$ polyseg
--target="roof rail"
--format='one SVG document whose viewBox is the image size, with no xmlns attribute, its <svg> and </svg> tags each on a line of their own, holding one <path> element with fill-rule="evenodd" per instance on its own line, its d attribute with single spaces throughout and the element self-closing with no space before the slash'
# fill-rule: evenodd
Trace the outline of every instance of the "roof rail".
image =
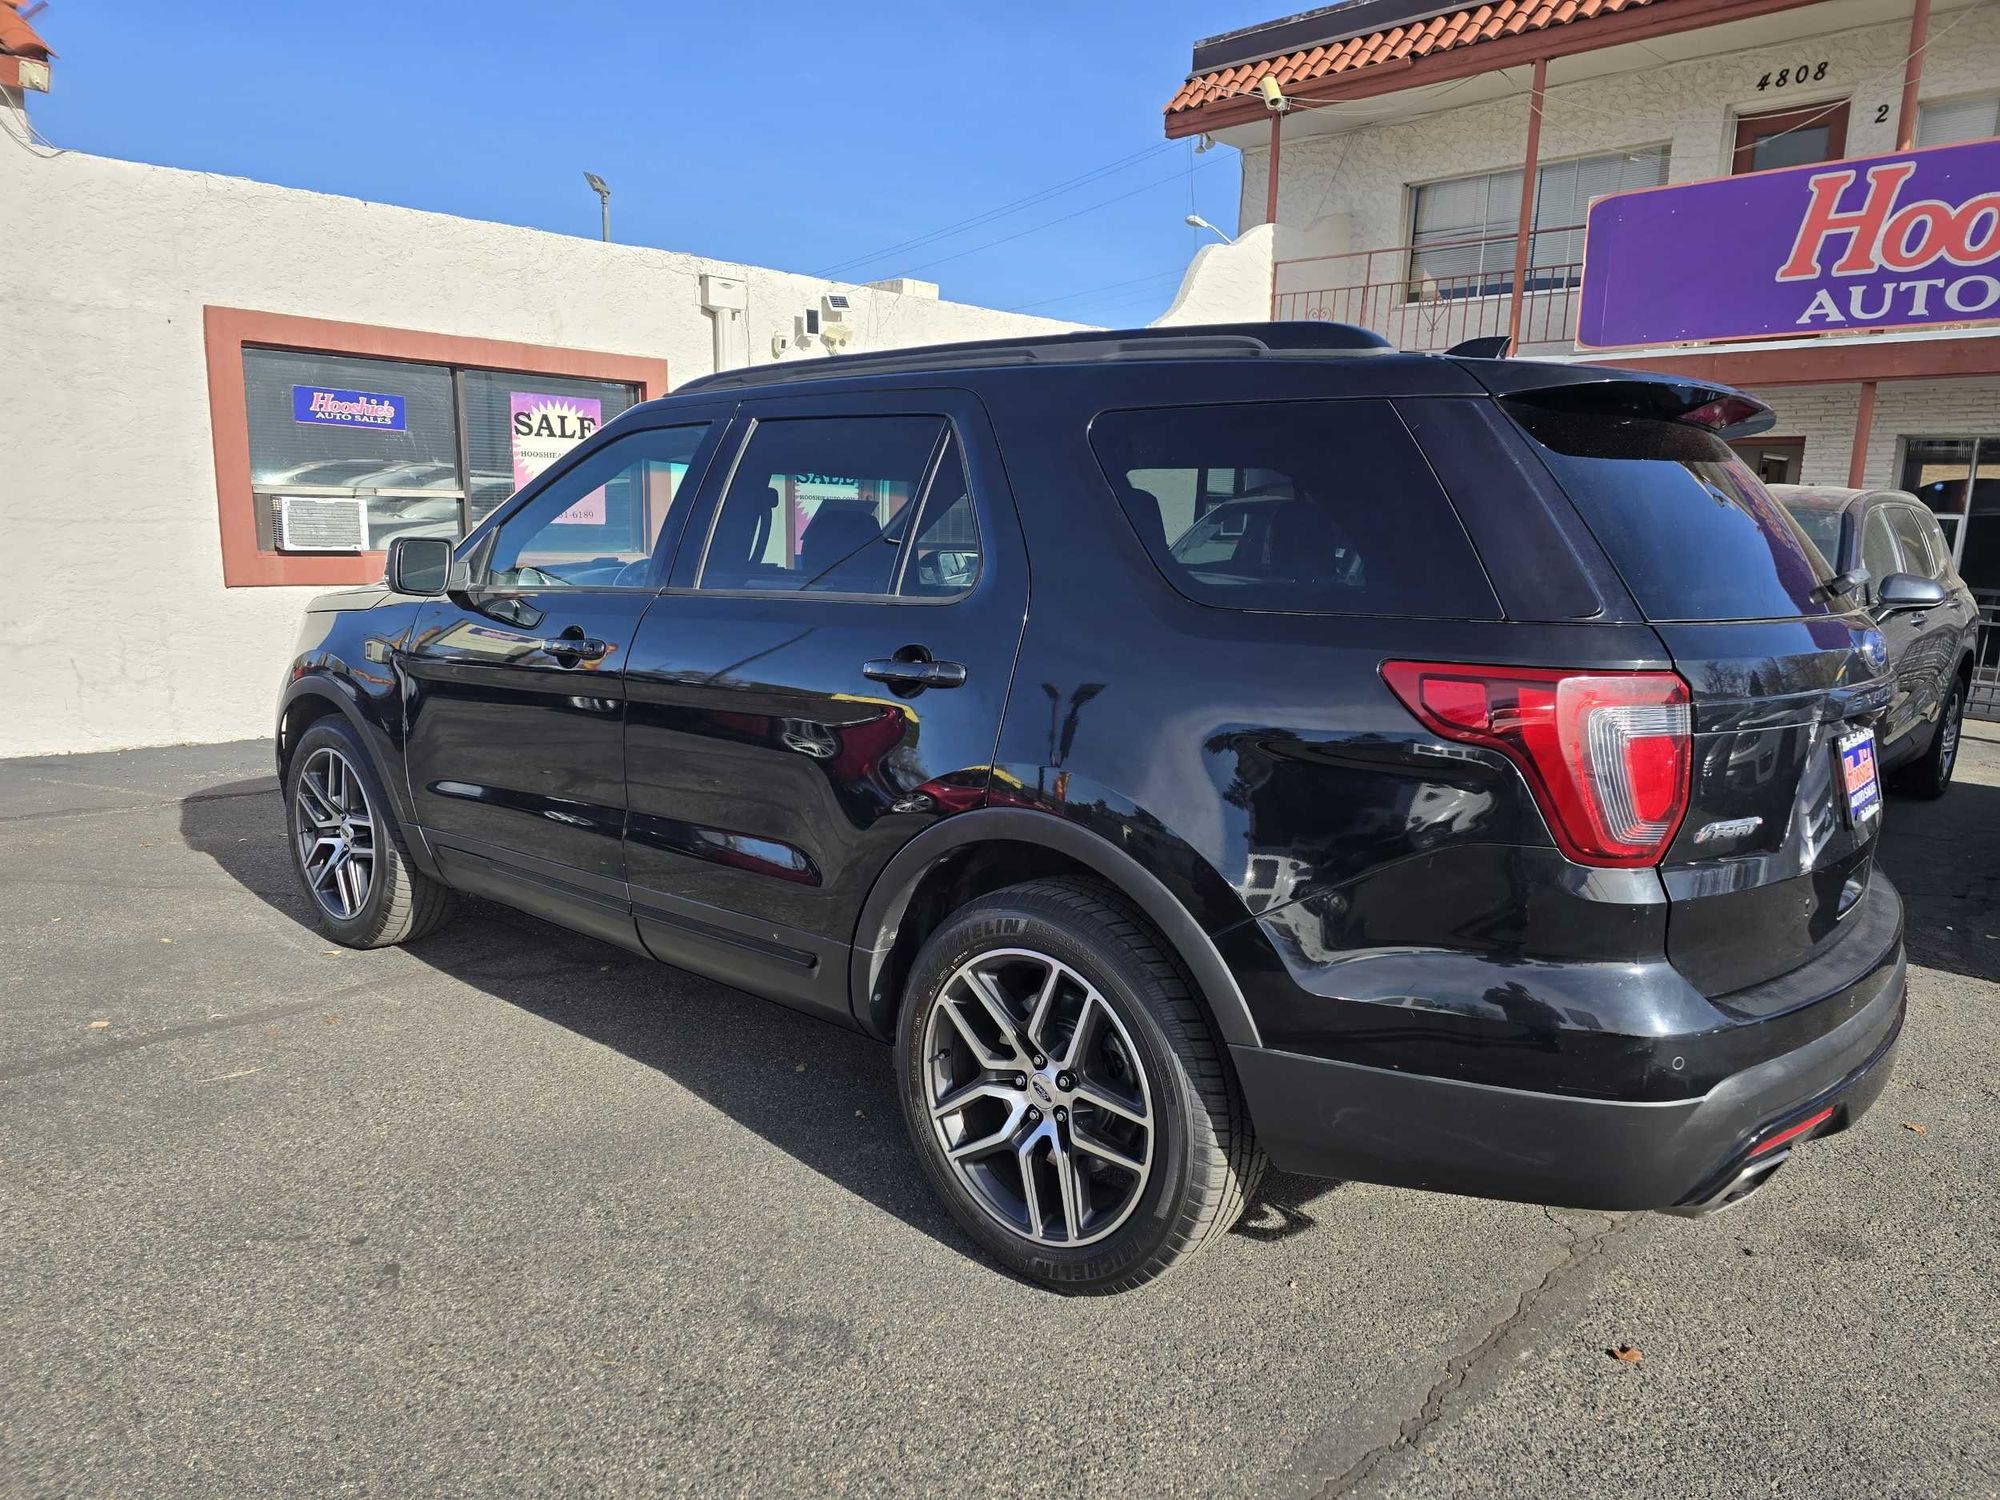
<svg viewBox="0 0 2000 1500">
<path fill-rule="evenodd" d="M 867 375 L 1041 364 L 1204 358 L 1286 358 L 1364 355 L 1393 352 L 1393 346 L 1373 331 L 1341 323 L 1298 321 L 1090 331 L 1020 339 L 978 341 L 841 355 L 744 367 L 699 377 L 676 388 L 676 392 L 709 391 Z"/>
</svg>

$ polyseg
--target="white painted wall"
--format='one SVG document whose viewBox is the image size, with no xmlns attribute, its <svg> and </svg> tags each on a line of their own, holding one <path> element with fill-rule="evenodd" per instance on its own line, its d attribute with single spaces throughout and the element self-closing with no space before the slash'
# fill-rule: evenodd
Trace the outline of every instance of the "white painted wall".
<svg viewBox="0 0 2000 1500">
<path fill-rule="evenodd" d="M 1211 243 L 1195 253 L 1172 303 L 1152 326 L 1208 324 L 1267 320 L 1271 314 L 1271 281 L 1274 232 L 1271 225 L 1255 225 L 1241 234 L 1233 244 Z"/>
<path fill-rule="evenodd" d="M 856 308 L 855 350 L 1069 330 L 1077 325 L 656 250 L 563 236 L 223 177 L 69 153 L 50 159 L 0 151 L 0 497 L 7 579 L 0 600 L 0 671 L 10 711 L 0 723 L 0 756 L 217 740 L 266 734 L 304 601 L 319 589 L 223 588 L 202 327 L 203 304 L 666 359 L 674 384 L 711 370 L 714 338 L 699 286 L 704 271 L 747 281 L 746 338 L 752 362 L 768 359 L 771 337 L 829 288 L 847 292 Z"/>
</svg>

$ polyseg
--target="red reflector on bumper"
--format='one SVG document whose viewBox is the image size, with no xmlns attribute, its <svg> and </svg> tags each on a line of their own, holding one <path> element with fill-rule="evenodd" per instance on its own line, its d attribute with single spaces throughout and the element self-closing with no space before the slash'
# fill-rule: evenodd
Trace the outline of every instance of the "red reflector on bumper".
<svg viewBox="0 0 2000 1500">
<path fill-rule="evenodd" d="M 1824 1123 L 1834 1115 L 1835 1107 L 1829 1106 L 1801 1122 L 1782 1131 L 1751 1149 L 1748 1156 L 1755 1157 L 1774 1149 L 1784 1143 Z"/>
</svg>

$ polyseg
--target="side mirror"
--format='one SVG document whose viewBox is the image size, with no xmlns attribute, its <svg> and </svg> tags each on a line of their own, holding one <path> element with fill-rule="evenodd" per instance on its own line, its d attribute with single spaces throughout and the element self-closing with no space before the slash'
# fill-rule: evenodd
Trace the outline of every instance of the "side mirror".
<svg viewBox="0 0 2000 1500">
<path fill-rule="evenodd" d="M 1884 578 L 1879 585 L 1877 596 L 1878 608 L 1885 613 L 1909 610 L 1925 610 L 1943 603 L 1947 596 L 1944 586 L 1935 580 L 1908 573 L 1894 573 Z"/>
<path fill-rule="evenodd" d="M 396 592 L 424 597 L 435 597 L 445 593 L 451 580 L 453 542 L 442 537 L 401 536 L 390 540 L 387 558 L 386 582 Z"/>
</svg>

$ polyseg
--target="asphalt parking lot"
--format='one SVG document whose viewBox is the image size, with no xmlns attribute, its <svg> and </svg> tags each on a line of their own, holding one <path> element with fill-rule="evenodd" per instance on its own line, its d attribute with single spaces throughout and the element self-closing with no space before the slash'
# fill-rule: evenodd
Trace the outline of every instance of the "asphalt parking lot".
<svg viewBox="0 0 2000 1500">
<path fill-rule="evenodd" d="M 312 933 L 287 867 L 262 743 L 0 763 L 0 1488 L 4 1496 L 721 1494 L 1966 1496 L 2000 1490 L 2000 736 L 1984 725 L 1941 804 L 1891 800 L 1883 860 L 1911 907 L 1912 1008 L 1897 1079 L 1858 1129 L 1805 1148 L 1763 1194 L 1711 1221 L 1566 1212 L 1278 1178 L 1234 1236 L 1181 1274 L 1124 1298 L 1070 1301 L 1014 1282 L 976 1254 L 928 1196 L 897 1119 L 887 1053 L 852 1035 L 489 906 L 466 902 L 447 930 L 410 950 L 339 951 Z"/>
</svg>

